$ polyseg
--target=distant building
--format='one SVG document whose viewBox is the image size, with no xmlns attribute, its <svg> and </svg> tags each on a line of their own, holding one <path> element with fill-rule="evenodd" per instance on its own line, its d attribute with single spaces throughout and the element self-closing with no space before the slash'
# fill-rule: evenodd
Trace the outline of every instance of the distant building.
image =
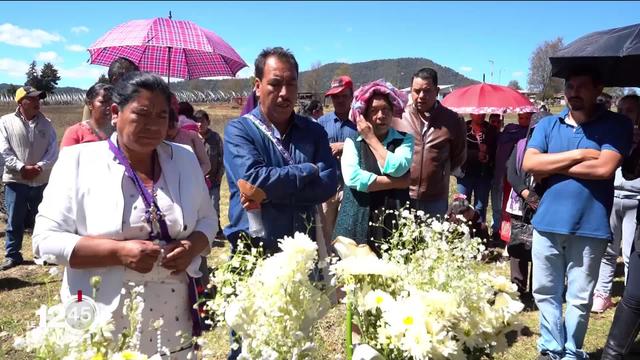
<svg viewBox="0 0 640 360">
<path fill-rule="evenodd" d="M 537 94 L 536 92 L 523 90 L 518 90 L 518 92 L 525 96 L 530 100 L 532 101 L 532 102 L 536 100 Z"/>
</svg>

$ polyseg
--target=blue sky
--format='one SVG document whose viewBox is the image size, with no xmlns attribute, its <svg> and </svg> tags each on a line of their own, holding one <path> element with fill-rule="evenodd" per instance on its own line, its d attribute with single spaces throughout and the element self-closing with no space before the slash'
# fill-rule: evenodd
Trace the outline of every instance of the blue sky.
<svg viewBox="0 0 640 360">
<path fill-rule="evenodd" d="M 347 2 L 113 2 L 85 1 L 79 2 L 4 2 L 0 14 L 0 82 L 24 83 L 27 65 L 35 59 L 40 67 L 46 61 L 51 61 L 60 71 L 62 79 L 58 85 L 88 88 L 107 68 L 87 64 L 88 53 L 85 49 L 114 26 L 130 20 L 167 16 L 170 9 L 174 19 L 190 20 L 216 33 L 233 46 L 248 64 L 252 64 L 260 49 L 270 46 L 285 46 L 294 52 L 302 70 L 308 70 L 312 64 L 319 61 L 323 64 L 339 61 L 352 63 L 384 58 L 409 57 L 424 57 L 478 80 L 486 73 L 487 82 L 506 84 L 512 78 L 525 87 L 531 52 L 543 41 L 563 37 L 565 44 L 589 32 L 638 23 L 640 2 Z M 240 72 L 239 77 L 247 77 L 254 71 L 251 67 Z M 493 79 L 490 74 L 492 67 L 493 60 Z"/>
</svg>

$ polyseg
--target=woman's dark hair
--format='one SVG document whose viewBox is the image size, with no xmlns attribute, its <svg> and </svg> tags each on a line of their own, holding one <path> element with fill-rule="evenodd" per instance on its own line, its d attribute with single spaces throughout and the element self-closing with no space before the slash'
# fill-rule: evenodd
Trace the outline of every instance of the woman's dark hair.
<svg viewBox="0 0 640 360">
<path fill-rule="evenodd" d="M 96 83 L 89 88 L 86 93 L 85 98 L 85 104 L 90 105 L 100 94 L 102 92 L 112 98 L 114 89 L 111 85 L 103 83 Z"/>
<path fill-rule="evenodd" d="M 463 197 L 458 194 L 458 195 L 454 196 L 454 197 L 448 209 L 448 214 L 453 215 L 462 215 L 466 210 L 471 208 L 469 201 L 464 197 Z"/>
<path fill-rule="evenodd" d="M 201 122 L 202 120 L 206 120 L 209 124 L 210 122 L 209 116 L 207 112 L 203 110 L 197 110 L 194 114 L 194 118 L 196 121 L 197 122 Z"/>
<path fill-rule="evenodd" d="M 475 211 L 475 209 L 471 206 L 469 202 L 463 194 L 454 194 L 452 201 L 448 208 L 446 217 L 448 221 L 457 224 L 466 223 L 466 220 L 462 220 L 458 219 L 458 215 L 464 216 L 465 212 L 471 210 Z"/>
<path fill-rule="evenodd" d="M 122 109 L 137 97 L 142 90 L 160 93 L 166 101 L 167 107 L 170 107 L 170 91 L 166 82 L 160 76 L 147 72 L 131 72 L 124 75 L 122 79 L 114 87 L 113 101 L 121 109 Z"/>
<path fill-rule="evenodd" d="M 190 119 L 194 119 L 194 109 L 192 105 L 188 102 L 179 102 L 178 107 L 178 115 L 183 115 Z"/>
</svg>

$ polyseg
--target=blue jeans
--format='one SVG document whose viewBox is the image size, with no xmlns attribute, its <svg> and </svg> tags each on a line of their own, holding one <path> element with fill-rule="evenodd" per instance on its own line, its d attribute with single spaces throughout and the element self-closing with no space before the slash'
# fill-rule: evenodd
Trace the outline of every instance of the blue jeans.
<svg viewBox="0 0 640 360">
<path fill-rule="evenodd" d="M 486 222 L 486 214 L 488 203 L 489 194 L 491 187 L 491 177 L 485 177 L 465 175 L 463 178 L 457 178 L 457 192 L 465 195 L 471 204 L 471 198 L 473 193 L 473 206 L 479 214 L 482 222 Z"/>
<path fill-rule="evenodd" d="M 432 200 L 425 200 L 411 199 L 410 203 L 412 208 L 418 211 L 420 210 L 426 213 L 430 217 L 442 217 L 446 215 L 448 207 L 448 198 Z"/>
<path fill-rule="evenodd" d="M 616 268 L 618 255 L 622 246 L 622 252 L 625 268 L 625 284 L 628 273 L 629 258 L 636 233 L 636 214 L 638 206 L 638 200 L 632 199 L 622 199 L 614 196 L 613 206 L 610 219 L 610 223 L 613 239 L 608 245 L 601 262 L 599 275 L 594 292 L 610 297 Z"/>
<path fill-rule="evenodd" d="M 28 185 L 14 182 L 9 182 L 5 184 L 5 205 L 8 217 L 7 221 L 5 246 L 6 252 L 6 258 L 10 258 L 19 262 L 23 260 L 21 253 L 25 221 L 28 214 L 35 216 L 39 205 L 42 200 L 43 191 L 46 185 L 33 187 Z"/>
<path fill-rule="evenodd" d="M 492 182 L 491 191 L 490 189 L 491 194 L 492 214 L 492 233 L 496 233 L 500 230 L 502 217 L 502 205 L 504 184 L 502 179 L 494 179 Z"/>
<path fill-rule="evenodd" d="M 607 240 L 582 236 L 559 234 L 534 230 L 532 245 L 533 278 L 532 283 L 533 295 L 540 312 L 540 337 L 538 341 L 538 351 L 550 353 L 553 358 L 564 359 L 588 359 L 587 355 L 582 349 L 591 310 L 593 292 L 597 278 L 601 260 L 607 245 Z M 566 279 L 566 312 L 563 320 L 563 293 L 565 289 L 565 277 Z"/>
</svg>

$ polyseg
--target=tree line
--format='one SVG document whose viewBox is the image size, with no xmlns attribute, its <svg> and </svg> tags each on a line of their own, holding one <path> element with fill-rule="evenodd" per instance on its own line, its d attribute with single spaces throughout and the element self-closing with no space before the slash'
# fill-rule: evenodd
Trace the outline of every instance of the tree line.
<svg viewBox="0 0 640 360">
<path fill-rule="evenodd" d="M 559 37 L 552 40 L 545 41 L 536 47 L 529 58 L 529 69 L 527 81 L 528 90 L 537 94 L 538 100 L 547 100 L 563 92 L 564 83 L 562 79 L 551 77 L 551 64 L 549 58 L 555 54 L 564 47 L 563 39 Z M 354 82 L 363 75 L 355 73 L 349 64 L 336 64 L 337 69 L 331 68 L 331 74 L 326 74 L 325 66 L 316 60 L 308 71 L 301 73 L 301 90 L 313 93 L 322 93 L 328 86 L 327 75 L 333 76 L 348 75 L 355 76 Z M 50 94 L 54 93 L 61 78 L 58 71 L 52 63 L 46 62 L 39 71 L 35 60 L 30 64 L 26 74 L 26 80 L 24 84 Z M 387 80 L 401 87 L 410 79 L 410 72 L 405 69 L 401 69 L 400 62 L 409 60 L 413 62 L 419 59 L 391 59 L 371 61 L 365 72 L 367 75 L 374 71 L 369 67 L 374 64 L 384 68 L 377 71 L 392 77 Z M 222 88 L 241 92 L 253 87 L 252 76 L 248 82 L 238 82 L 239 79 L 218 80 Z M 460 82 L 459 86 L 464 84 L 467 79 L 449 68 L 432 63 L 446 73 L 447 81 Z M 211 90 L 211 82 L 206 80 L 194 80 L 183 90 L 193 90 L 204 91 Z M 604 91 L 617 98 L 625 94 L 623 88 L 606 88 Z M 523 89 L 517 80 L 512 80 L 506 85 L 517 90 Z M 20 86 L 10 85 L 4 91 L 12 96 Z M 103 73 L 97 81 L 108 83 L 108 79 Z M 363 64 L 355 64 L 359 71 Z M 178 82 L 176 86 L 182 90 L 183 86 Z M 397 71 L 395 77 L 388 75 Z M 455 74 L 460 76 L 454 80 Z M 421 59 L 427 62 L 431 60 Z"/>
<path fill-rule="evenodd" d="M 34 60 L 30 64 L 26 73 L 26 80 L 23 86 L 30 86 L 40 91 L 44 91 L 48 94 L 54 93 L 61 78 L 58 71 L 52 63 L 46 62 L 38 72 L 38 70 L 36 61 Z M 5 91 L 7 94 L 14 95 L 17 90 L 20 86 L 18 85 L 10 84 Z"/>
</svg>

